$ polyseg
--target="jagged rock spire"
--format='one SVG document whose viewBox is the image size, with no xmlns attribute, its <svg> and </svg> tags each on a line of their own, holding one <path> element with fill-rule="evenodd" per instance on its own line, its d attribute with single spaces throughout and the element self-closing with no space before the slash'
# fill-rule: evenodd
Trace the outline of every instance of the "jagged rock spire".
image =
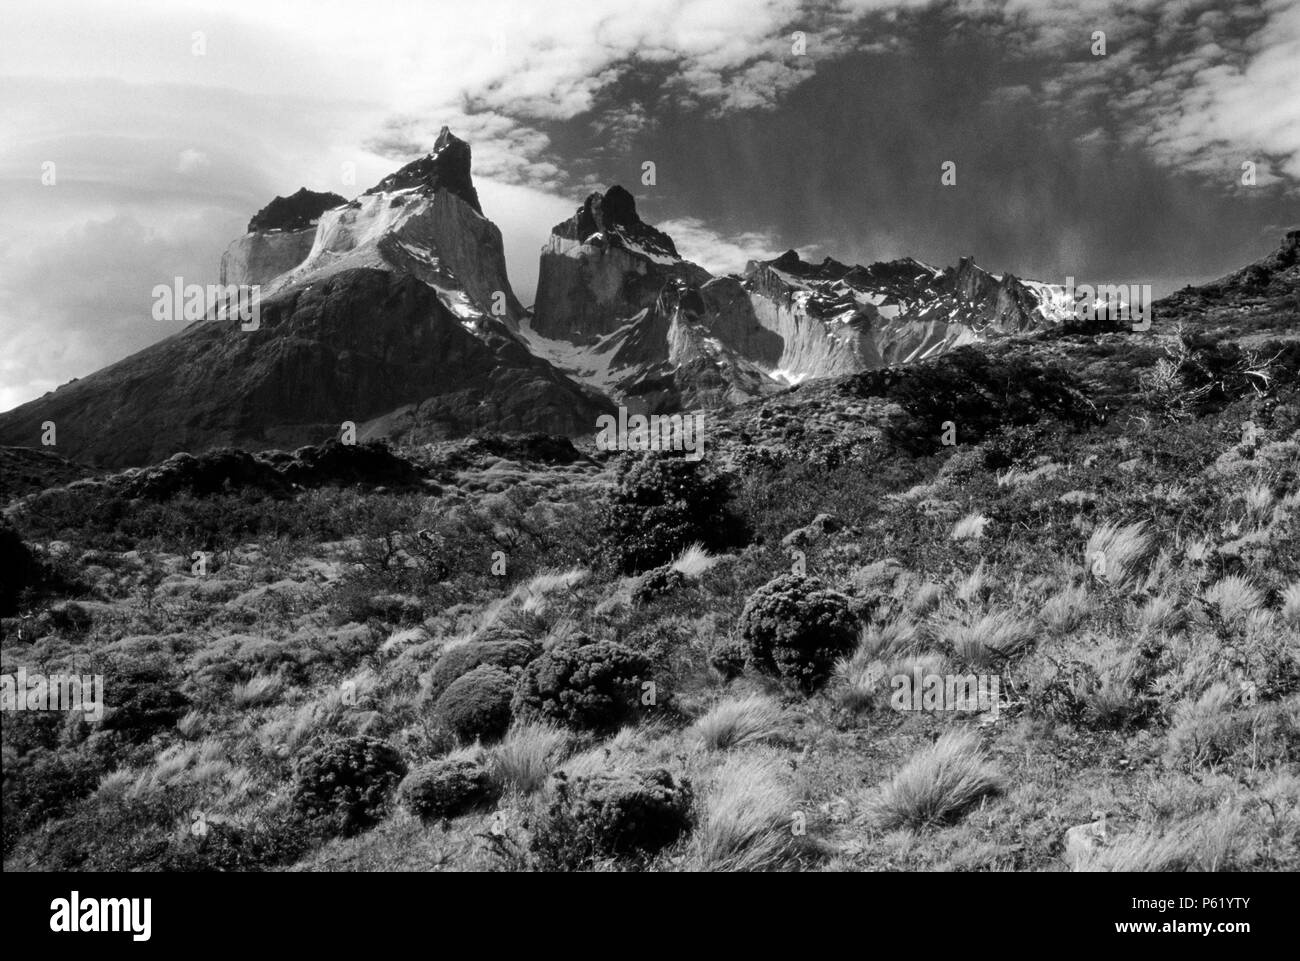
<svg viewBox="0 0 1300 961">
<path fill-rule="evenodd" d="M 440 189 L 445 189 L 464 200 L 476 211 L 482 215 L 482 208 L 471 175 L 471 147 L 451 133 L 447 126 L 443 126 L 432 150 L 429 154 L 407 164 L 365 192 L 367 194 L 417 188 L 422 192 L 431 194 Z"/>
</svg>

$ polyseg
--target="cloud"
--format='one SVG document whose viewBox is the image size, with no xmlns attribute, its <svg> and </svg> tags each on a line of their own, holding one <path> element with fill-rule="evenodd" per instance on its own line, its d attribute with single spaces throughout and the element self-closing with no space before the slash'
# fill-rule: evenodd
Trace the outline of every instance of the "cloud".
<svg viewBox="0 0 1300 961">
<path fill-rule="evenodd" d="M 748 260 L 768 260 L 778 256 L 788 248 L 768 232 L 752 231 L 729 233 L 714 230 L 698 218 L 684 217 L 664 221 L 657 226 L 670 236 L 682 257 L 698 264 L 714 275 L 742 272 Z M 796 250 L 801 256 L 807 258 L 820 248 L 814 247 L 803 247 Z"/>
<path fill-rule="evenodd" d="M 180 152 L 176 169 L 178 173 L 188 175 L 203 170 L 211 165 L 210 158 L 202 151 L 188 148 Z"/>
</svg>

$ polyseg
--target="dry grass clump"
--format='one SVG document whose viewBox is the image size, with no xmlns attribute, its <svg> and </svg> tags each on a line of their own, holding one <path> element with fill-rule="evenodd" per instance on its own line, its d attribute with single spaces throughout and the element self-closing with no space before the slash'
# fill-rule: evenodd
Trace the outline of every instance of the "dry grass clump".
<svg viewBox="0 0 1300 961">
<path fill-rule="evenodd" d="M 988 760 L 975 733 L 968 731 L 953 731 L 945 734 L 932 745 L 915 754 L 889 783 L 883 786 L 867 806 L 867 817 L 881 829 L 914 828 L 950 821 L 984 798 L 1002 791 L 1005 785 L 1003 777 Z"/>
<path fill-rule="evenodd" d="M 1244 624 L 1250 615 L 1261 609 L 1263 605 L 1263 594 L 1248 578 L 1234 573 L 1219 580 L 1206 589 L 1201 598 L 1216 609 L 1220 617 L 1229 624 L 1238 625 Z"/>
<path fill-rule="evenodd" d="M 1138 588 L 1142 567 L 1151 555 L 1153 546 L 1152 539 L 1146 532 L 1145 522 L 1138 522 L 1121 527 L 1107 521 L 1094 530 L 1087 542 L 1084 552 L 1084 561 L 1089 574 L 1098 581 L 1117 591 L 1128 592 Z"/>
<path fill-rule="evenodd" d="M 689 578 L 698 578 L 718 563 L 719 558 L 710 554 L 701 544 L 695 543 L 684 549 L 673 562 L 670 567 Z"/>
<path fill-rule="evenodd" d="M 282 680 L 278 675 L 262 675 L 253 676 L 247 683 L 235 683 L 232 692 L 232 700 L 235 707 L 241 709 L 247 709 L 271 703 L 279 698 L 283 685 Z"/>
<path fill-rule="evenodd" d="M 1280 614 L 1282 622 L 1293 628 L 1300 628 L 1300 581 L 1296 581 L 1284 590 L 1281 597 L 1282 605 Z"/>
<path fill-rule="evenodd" d="M 503 740 L 493 748 L 491 755 L 492 775 L 504 791 L 514 790 L 522 794 L 533 793 L 541 788 L 560 761 L 569 745 L 570 735 L 562 728 L 547 722 L 515 722 L 509 729 Z"/>
<path fill-rule="evenodd" d="M 796 830 L 800 813 L 789 766 L 777 755 L 731 755 L 714 773 L 704 794 L 697 828 L 689 844 L 686 864 L 690 870 L 715 871 L 760 871 L 778 869 L 797 853 L 798 837 Z"/>
<path fill-rule="evenodd" d="M 949 623 L 940 629 L 940 640 L 951 649 L 954 659 L 960 663 L 983 669 L 1000 668 L 1008 660 L 1026 651 L 1035 639 L 1036 629 L 1033 623 L 1006 611 L 986 613 L 974 621 Z"/>
<path fill-rule="evenodd" d="M 983 537 L 985 529 L 990 522 L 982 513 L 974 512 L 964 516 L 956 522 L 950 534 L 950 539 L 956 541 L 979 539 Z"/>
<path fill-rule="evenodd" d="M 1162 830 L 1150 827 L 1120 837 L 1111 844 L 1090 850 L 1076 862 L 1073 870 L 1083 872 L 1214 872 L 1232 869 L 1232 863 L 1241 845 L 1247 824 L 1246 819 L 1239 811 L 1224 807 Z"/>
<path fill-rule="evenodd" d="M 772 698 L 759 694 L 751 694 L 746 696 L 727 698 L 716 704 L 693 724 L 688 737 L 707 750 L 723 750 L 764 741 L 778 736 L 785 711 Z"/>
<path fill-rule="evenodd" d="M 1044 602 L 1039 615 L 1044 625 L 1056 636 L 1069 634 L 1075 631 L 1085 622 L 1092 611 L 1093 604 L 1085 588 L 1081 586 L 1071 585 L 1063 588 Z"/>
<path fill-rule="evenodd" d="M 1240 743 L 1247 721 L 1234 713 L 1236 695 L 1227 684 L 1220 682 L 1214 684 L 1197 699 L 1182 701 L 1175 710 L 1166 745 L 1166 753 L 1175 763 L 1194 768 L 1215 762 L 1231 754 Z"/>
</svg>

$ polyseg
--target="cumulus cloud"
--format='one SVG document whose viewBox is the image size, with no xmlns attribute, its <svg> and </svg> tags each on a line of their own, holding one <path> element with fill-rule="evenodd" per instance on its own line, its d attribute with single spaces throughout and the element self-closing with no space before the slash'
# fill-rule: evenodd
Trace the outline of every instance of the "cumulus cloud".
<svg viewBox="0 0 1300 961">
<path fill-rule="evenodd" d="M 788 248 L 768 231 L 747 231 L 732 233 L 715 230 L 699 218 L 683 217 L 665 221 L 657 226 L 672 237 L 681 256 L 700 265 L 715 275 L 742 272 L 748 260 L 765 260 L 777 257 Z M 814 247 L 796 248 L 801 257 L 810 258 L 820 248 Z"/>
</svg>

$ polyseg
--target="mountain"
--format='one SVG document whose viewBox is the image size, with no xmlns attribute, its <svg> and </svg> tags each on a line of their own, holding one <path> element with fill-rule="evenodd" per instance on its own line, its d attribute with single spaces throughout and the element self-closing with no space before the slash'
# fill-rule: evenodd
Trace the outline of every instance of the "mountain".
<svg viewBox="0 0 1300 961">
<path fill-rule="evenodd" d="M 735 402 L 762 396 L 810 378 L 830 377 L 921 359 L 979 340 L 1059 324 L 1066 315 L 1055 299 L 1061 288 L 983 271 L 970 257 L 942 271 L 910 258 L 853 268 L 829 258 L 818 264 L 805 263 L 793 249 L 770 261 L 752 260 L 741 275 L 715 276 L 681 257 L 671 237 L 641 220 L 630 192 L 619 186 L 589 195 L 571 218 L 555 226 L 541 253 L 537 302 L 518 332 L 533 352 L 619 403 L 651 412 Z"/>
<path fill-rule="evenodd" d="M 175 452 L 221 447 L 295 447 L 337 436 L 343 421 L 356 423 L 358 439 L 387 436 L 416 441 L 463 435 L 482 428 L 573 434 L 589 432 L 608 404 L 529 352 L 512 331 L 525 314 L 507 279 L 500 232 L 483 214 L 470 176 L 471 148 L 444 128 L 431 153 L 406 165 L 352 201 L 304 190 L 269 204 L 223 257 L 223 282 L 261 285 L 256 330 L 234 318 L 201 320 L 132 356 L 0 416 L 0 443 L 37 446 L 45 421 L 55 422 L 59 455 L 107 467 L 149 463 Z"/>
<path fill-rule="evenodd" d="M 540 254 L 537 294 L 531 311 L 520 304 L 509 283 L 500 231 L 485 215 L 473 181 L 471 147 L 444 127 L 431 150 L 352 199 L 304 188 L 266 204 L 222 256 L 220 282 L 254 288 L 256 320 L 202 319 L 138 353 L 0 416 L 0 444 L 36 446 L 48 421 L 56 424 L 58 455 L 103 467 L 127 466 L 224 445 L 254 448 L 320 443 L 352 421 L 360 439 L 385 437 L 415 442 L 462 436 L 483 428 L 591 436 L 597 417 L 617 404 L 645 414 L 733 405 L 780 392 L 798 383 L 922 361 L 966 345 L 1063 326 L 1075 312 L 1064 288 L 984 270 L 969 257 L 943 269 L 909 258 L 863 265 L 805 261 L 794 249 L 720 278 L 682 257 L 670 235 L 643 220 L 631 192 L 619 186 L 592 193 L 552 231 Z M 1300 236 L 1293 232 L 1278 252 L 1215 283 L 1171 297 L 1165 317 L 1211 318 L 1221 307 L 1240 330 L 1243 303 L 1271 303 L 1280 311 L 1296 271 Z"/>
<path fill-rule="evenodd" d="M 315 192 L 302 188 L 290 197 L 277 197 L 250 220 L 247 234 L 230 245 L 221 260 L 220 281 L 222 285 L 235 284 L 260 285 L 270 281 L 302 262 L 310 252 L 315 238 L 315 227 L 325 210 L 347 203 L 339 194 Z"/>
</svg>

